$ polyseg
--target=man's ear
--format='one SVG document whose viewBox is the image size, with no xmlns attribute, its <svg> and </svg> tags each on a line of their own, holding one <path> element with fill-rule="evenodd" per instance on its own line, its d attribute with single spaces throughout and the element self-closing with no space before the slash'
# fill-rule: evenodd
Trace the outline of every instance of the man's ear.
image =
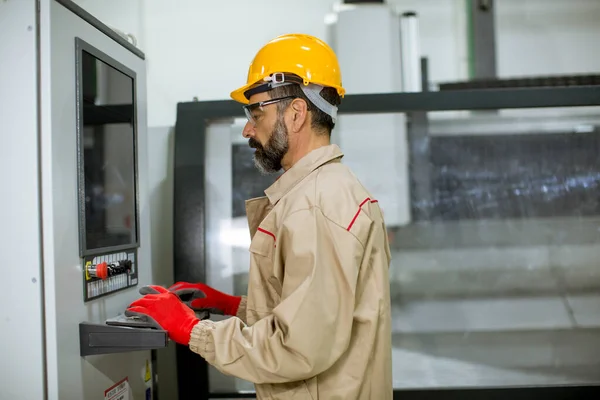
<svg viewBox="0 0 600 400">
<path fill-rule="evenodd" d="M 290 108 L 292 112 L 291 119 L 292 127 L 294 132 L 300 131 L 305 123 L 308 119 L 308 106 L 305 100 L 297 98 L 292 103 Z"/>
</svg>

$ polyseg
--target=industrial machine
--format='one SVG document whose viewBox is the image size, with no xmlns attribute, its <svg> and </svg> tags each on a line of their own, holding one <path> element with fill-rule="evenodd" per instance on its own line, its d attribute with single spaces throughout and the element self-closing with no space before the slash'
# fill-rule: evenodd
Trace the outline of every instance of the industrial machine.
<svg viewBox="0 0 600 400">
<path fill-rule="evenodd" d="M 600 355 L 596 349 L 600 334 L 598 307 L 600 239 L 597 200 L 600 170 L 596 156 L 600 138 L 600 88 L 576 87 L 492 89 L 433 92 L 348 95 L 340 108 L 340 117 L 400 114 L 407 122 L 409 157 L 422 157 L 423 162 L 409 164 L 410 224 L 389 224 L 388 229 L 393 254 L 390 280 L 392 285 L 394 390 L 400 399 L 585 398 L 598 391 Z M 180 102 L 175 135 L 175 280 L 202 281 L 228 293 L 245 294 L 248 276 L 248 233 L 243 207 L 244 199 L 258 196 L 277 176 L 261 176 L 251 163 L 251 150 L 240 135 L 244 110 L 233 101 Z M 179 399 L 253 398 L 253 384 L 221 374 L 182 345 L 177 352 Z M 339 132 L 341 142 L 363 139 L 355 130 Z M 417 145 L 413 130 L 424 136 L 425 148 Z M 379 179 L 363 179 L 368 187 Z M 359 163 L 354 167 L 360 174 L 365 168 Z M 402 153 L 394 152 L 392 161 L 402 157 Z"/>
<path fill-rule="evenodd" d="M 139 297 L 138 288 L 153 281 L 150 245 L 146 105 L 146 68 L 144 54 L 121 36 L 69 1 L 40 0 L 0 2 L 0 119 L 2 123 L 1 172 L 4 194 L 0 203 L 2 230 L 1 250 L 5 264 L 0 316 L 2 368 L 1 375 L 2 399 L 109 399 L 113 400 L 152 399 L 155 386 L 152 350 L 168 346 L 168 333 L 137 319 L 126 318 L 122 315 L 127 305 Z"/>
<path fill-rule="evenodd" d="M 496 78 L 492 36 L 478 35 L 474 48 L 480 54 L 473 67 L 478 81 L 440 85 L 432 90 L 426 62 L 410 39 L 416 23 L 414 13 L 393 14 L 383 3 L 344 7 L 327 19 L 328 39 L 340 57 L 347 94 L 342 103 L 332 141 L 341 146 L 345 162 L 378 199 L 386 218 L 392 253 L 391 280 L 393 331 L 393 371 L 395 395 L 400 399 L 592 398 L 599 388 L 600 290 L 598 197 L 600 169 L 596 160 L 600 141 L 600 88 L 588 79 L 501 80 Z M 174 244 L 175 280 L 201 281 L 227 293 L 244 294 L 247 286 L 250 242 L 243 201 L 260 195 L 278 176 L 262 176 L 252 165 L 252 151 L 240 133 L 245 122 L 242 107 L 231 101 L 188 101 L 179 103 L 175 131 Z M 221 374 L 183 346 L 177 348 L 179 399 L 254 398 L 253 384 Z M 489 33 L 489 8 L 474 0 L 474 26 Z M 408 72 L 401 60 L 408 59 Z M 367 69 L 373 79 L 364 79 Z"/>
</svg>

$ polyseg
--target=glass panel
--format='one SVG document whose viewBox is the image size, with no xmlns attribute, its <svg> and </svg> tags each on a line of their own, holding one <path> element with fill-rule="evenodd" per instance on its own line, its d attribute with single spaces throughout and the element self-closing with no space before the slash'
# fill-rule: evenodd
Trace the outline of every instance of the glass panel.
<svg viewBox="0 0 600 400">
<path fill-rule="evenodd" d="M 496 112 L 435 112 L 410 114 L 408 132 L 411 166 L 411 224 L 389 227 L 393 255 L 392 274 L 394 387 L 398 389 L 570 384 L 599 381 L 600 352 L 595 345 L 600 338 L 600 267 L 596 261 L 600 255 L 599 213 L 600 171 L 597 155 L 600 148 L 600 107 L 563 109 L 503 110 Z"/>
<path fill-rule="evenodd" d="M 600 163 L 596 162 L 600 147 L 600 107 L 575 108 L 382 114 L 374 115 L 342 115 L 332 138 L 346 154 L 344 160 L 379 201 L 385 214 L 393 256 L 391 270 L 394 385 L 395 389 L 575 384 L 600 382 L 600 264 L 600 205 Z M 207 172 L 208 283 L 230 293 L 245 294 L 247 281 L 249 233 L 242 202 L 258 195 L 277 177 L 262 177 L 253 165 L 246 141 L 241 136 L 243 121 L 212 123 L 208 130 Z M 253 385 L 210 370 L 211 392 L 253 392 Z"/>
</svg>

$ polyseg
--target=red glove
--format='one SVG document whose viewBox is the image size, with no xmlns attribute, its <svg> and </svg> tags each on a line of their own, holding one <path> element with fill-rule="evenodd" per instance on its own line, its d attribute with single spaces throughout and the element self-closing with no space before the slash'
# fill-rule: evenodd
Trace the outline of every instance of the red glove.
<svg viewBox="0 0 600 400">
<path fill-rule="evenodd" d="M 213 314 L 221 315 L 236 316 L 241 299 L 241 296 L 234 296 L 223 293 L 212 288 L 205 284 L 199 283 L 178 282 L 167 289 L 178 296 L 191 308 L 196 311 L 200 311 L 205 310 Z M 189 295 L 189 299 L 185 298 Z"/>
<path fill-rule="evenodd" d="M 168 332 L 170 338 L 177 343 L 185 345 L 189 344 L 192 328 L 201 320 L 196 317 L 195 312 L 188 307 L 173 293 L 159 286 L 148 286 L 159 294 L 148 294 L 132 303 L 124 313 L 128 316 L 143 314 L 148 316 L 156 321 L 162 328 Z"/>
</svg>

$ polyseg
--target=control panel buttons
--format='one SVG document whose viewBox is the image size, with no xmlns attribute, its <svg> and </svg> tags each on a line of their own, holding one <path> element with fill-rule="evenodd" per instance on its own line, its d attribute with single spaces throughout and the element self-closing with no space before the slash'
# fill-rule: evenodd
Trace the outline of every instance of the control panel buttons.
<svg viewBox="0 0 600 400">
<path fill-rule="evenodd" d="M 131 272 L 132 266 L 132 260 L 119 260 L 121 261 L 109 262 L 101 262 L 97 264 L 92 264 L 87 266 L 87 272 L 90 277 L 104 280 L 110 277 L 122 274 L 127 274 Z"/>
</svg>

